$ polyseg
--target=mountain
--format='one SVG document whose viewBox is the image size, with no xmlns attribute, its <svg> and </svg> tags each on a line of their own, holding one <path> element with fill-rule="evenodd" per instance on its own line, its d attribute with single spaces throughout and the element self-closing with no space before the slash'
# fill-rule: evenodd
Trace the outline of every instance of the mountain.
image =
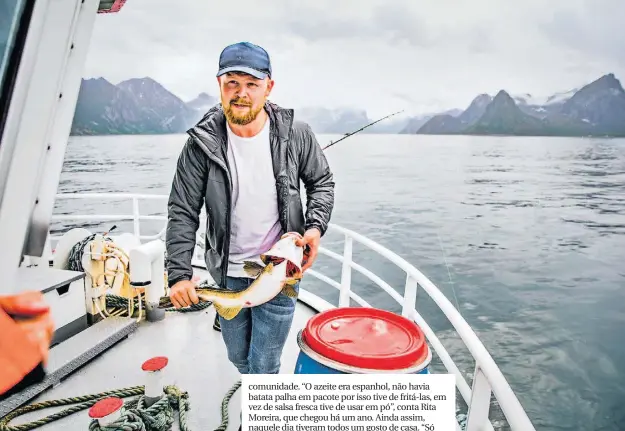
<svg viewBox="0 0 625 431">
<path fill-rule="evenodd" d="M 502 89 L 486 107 L 482 116 L 478 118 L 476 122 L 463 130 L 468 134 L 487 134 L 510 135 L 531 135 L 544 133 L 545 125 L 542 120 L 523 112 L 508 93 Z"/>
<path fill-rule="evenodd" d="M 625 135 L 625 92 L 620 82 L 614 75 L 610 73 L 583 87 L 563 104 L 560 113 L 569 118 L 589 125 L 592 134 L 610 135 L 615 134 Z"/>
<path fill-rule="evenodd" d="M 206 112 L 213 106 L 220 101 L 216 98 L 211 96 L 204 92 L 202 92 L 194 99 L 188 102 L 187 101 L 187 106 L 193 109 L 203 111 L 201 112 Z"/>
<path fill-rule="evenodd" d="M 625 92 L 620 82 L 613 74 L 609 73 L 578 89 L 556 94 L 543 99 L 535 98 L 528 94 L 513 97 L 504 90 L 500 90 L 494 98 L 489 101 L 490 95 L 479 95 L 463 113 L 458 116 L 440 115 L 434 117 L 422 125 L 416 133 L 421 134 L 468 134 L 491 135 L 552 136 L 625 136 Z"/>
<path fill-rule="evenodd" d="M 398 115 L 384 120 L 369 127 L 360 133 L 375 134 L 397 134 L 401 133 L 408 125 L 413 119 L 413 117 L 398 114 Z M 371 121 L 377 120 L 380 118 L 375 118 L 377 119 Z"/>
<path fill-rule="evenodd" d="M 366 111 L 346 108 L 344 109 L 333 109 L 318 107 L 305 107 L 295 110 L 295 119 L 307 122 L 315 133 L 340 134 L 344 134 L 355 131 L 371 122 L 367 115 Z"/>
<path fill-rule="evenodd" d="M 454 134 L 459 133 L 466 128 L 476 123 L 481 117 L 492 100 L 492 96 L 485 94 L 480 94 L 470 104 L 465 111 L 461 111 L 459 115 L 445 114 L 437 115 L 433 117 L 425 123 L 419 128 L 418 133 L 423 134 L 438 134 L 443 133 Z"/>
<path fill-rule="evenodd" d="M 150 134 L 179 133 L 184 131 L 201 118 L 203 112 L 192 108 L 151 78 L 138 78 L 126 80 L 115 86 L 104 78 L 82 79 L 71 129 L 71 135 L 135 134 Z"/>
<path fill-rule="evenodd" d="M 159 128 L 158 119 L 149 113 L 143 113 L 136 104 L 132 95 L 102 78 L 82 80 L 71 130 L 71 134 L 91 135 L 125 133 L 145 133 Z"/>
<path fill-rule="evenodd" d="M 528 94 L 512 95 L 501 89 L 495 97 L 481 93 L 463 110 L 456 109 L 417 116 L 395 116 L 365 129 L 361 133 L 527 135 L 564 136 L 625 136 L 625 92 L 620 82 L 613 73 L 609 73 L 582 87 L 543 98 Z M 193 100 L 185 102 L 150 77 L 130 79 L 115 85 L 103 78 L 82 79 L 71 131 L 72 135 L 183 133 L 199 121 L 208 109 L 219 102 L 218 98 L 202 92 Z M 316 133 L 343 134 L 355 131 L 372 122 L 364 110 L 349 108 L 304 107 L 295 111 L 295 118 L 308 122 Z"/>
<path fill-rule="evenodd" d="M 156 122 L 165 131 L 170 131 L 174 132 L 187 129 L 195 119 L 199 120 L 200 116 L 195 111 L 184 102 L 153 79 L 147 77 L 140 79 L 136 78 L 127 80 L 122 82 L 117 85 L 118 88 L 128 93 L 140 111 L 145 113 Z"/>
<path fill-rule="evenodd" d="M 448 114 L 442 114 L 434 116 L 427 121 L 419 128 L 417 133 L 422 134 L 455 134 L 461 132 L 465 126 L 458 118 Z"/>
<path fill-rule="evenodd" d="M 473 100 L 467 109 L 458 116 L 458 118 L 462 124 L 470 126 L 476 123 L 484 114 L 486 110 L 489 105 L 493 100 L 491 96 L 487 94 L 480 94 Z"/>
<path fill-rule="evenodd" d="M 423 115 L 409 118 L 405 125 L 400 132 L 402 134 L 413 134 L 417 132 L 425 123 L 431 119 L 435 115 L 429 114 L 425 114 L 427 115 Z"/>
<path fill-rule="evenodd" d="M 515 96 L 513 98 L 521 110 L 526 113 L 541 118 L 546 118 L 548 115 L 557 113 L 561 109 L 562 105 L 576 93 L 579 89 L 575 89 L 564 92 L 556 93 L 548 97 L 536 97 L 530 94 L 526 94 Z"/>
<path fill-rule="evenodd" d="M 432 113 L 414 117 L 409 118 L 405 127 L 398 133 L 405 134 L 414 134 L 422 128 L 424 124 L 425 124 L 432 119 L 437 116 L 449 116 L 454 117 L 459 115 L 464 111 L 456 109 L 452 109 L 441 113 Z"/>
</svg>

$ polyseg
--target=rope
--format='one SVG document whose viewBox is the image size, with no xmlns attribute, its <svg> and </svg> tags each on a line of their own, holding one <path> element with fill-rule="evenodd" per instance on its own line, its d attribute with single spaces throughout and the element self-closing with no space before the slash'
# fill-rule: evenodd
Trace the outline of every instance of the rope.
<svg viewBox="0 0 625 431">
<path fill-rule="evenodd" d="M 100 400 L 111 396 L 115 396 L 121 398 L 125 398 L 130 396 L 143 394 L 144 386 L 136 386 L 109 391 L 96 394 L 53 400 L 49 400 L 21 407 L 9 413 L 0 420 L 0 431 L 28 431 L 42 426 L 90 407 Z M 38 420 L 20 425 L 10 426 L 10 421 L 21 415 L 46 408 L 75 404 L 80 403 L 72 407 L 55 413 Z"/>
<path fill-rule="evenodd" d="M 105 306 L 101 308 L 95 300 L 94 304 L 99 314 L 104 318 L 115 316 L 127 315 L 140 321 L 144 316 L 144 310 L 146 309 L 145 294 L 141 293 L 135 297 L 129 299 L 128 297 L 105 293 Z M 68 259 L 68 269 L 81 272 L 86 272 L 82 264 L 82 260 L 86 249 L 91 241 L 95 240 L 98 234 L 91 234 L 75 244 L 70 251 Z M 121 254 L 128 262 L 129 259 L 126 253 L 117 247 L 112 239 L 103 234 L 103 239 L 112 253 L 106 253 L 107 258 L 115 258 L 118 262 L 118 268 L 121 267 L 121 271 L 124 277 L 129 280 L 129 274 L 124 263 L 116 253 Z M 205 309 L 210 306 L 213 302 L 203 302 L 183 308 L 176 309 L 169 300 L 164 301 L 162 298 L 158 307 L 168 312 L 176 311 L 181 313 L 199 311 Z M 95 285 L 99 285 L 100 277 L 115 276 L 119 275 L 106 270 L 102 273 L 97 275 L 93 281 Z M 211 285 L 205 282 L 197 288 Z M 105 281 L 104 285 L 108 286 Z M 94 274 L 90 274 L 93 278 Z"/>
<path fill-rule="evenodd" d="M 73 245 L 68 256 L 68 269 L 85 273 L 91 277 L 94 289 L 109 288 L 115 285 L 118 276 L 123 278 L 122 285 L 128 285 L 130 281 L 130 275 L 127 268 L 130 259 L 126 252 L 117 246 L 114 241 L 105 234 L 100 236 L 105 243 L 103 254 L 98 254 L 98 260 L 102 261 L 103 269 L 101 272 L 95 274 L 84 268 L 82 260 L 85 254 L 91 254 L 91 252 L 86 250 L 91 242 L 95 240 L 99 235 L 97 234 L 91 234 Z M 94 299 L 94 305 L 100 315 L 104 318 L 114 315 L 119 315 L 123 313 L 117 311 L 111 313 L 106 308 L 102 309 L 97 302 L 97 296 Z M 117 270 L 113 271 L 106 269 L 107 263 L 109 259 L 115 260 Z M 129 315 L 135 315 L 134 310 L 134 299 L 131 299 L 127 307 Z M 139 304 L 139 311 L 137 320 L 141 320 L 143 314 L 141 304 Z M 113 276 L 113 282 L 109 285 L 107 278 Z M 115 225 L 111 230 L 116 228 Z"/>
<path fill-rule="evenodd" d="M 82 259 L 84 255 L 84 251 L 89 242 L 93 241 L 96 237 L 97 234 L 93 234 L 86 237 L 82 240 L 78 242 L 74 245 L 70 251 L 68 258 L 68 269 L 72 271 L 84 272 L 84 269 L 82 265 Z M 111 238 L 104 236 L 104 240 L 108 242 L 113 242 Z"/>
<path fill-rule="evenodd" d="M 164 297 L 160 299 L 159 308 L 163 309 L 167 312 L 178 312 L 182 313 L 200 311 L 205 309 L 212 305 L 211 301 L 204 302 L 200 302 L 197 304 L 191 304 L 190 306 L 182 308 L 175 308 L 169 299 L 169 298 Z M 110 312 L 111 314 L 116 313 L 115 315 L 119 315 L 127 311 L 129 306 L 129 302 L 128 298 L 112 294 L 106 294 L 106 305 L 107 309 L 118 310 Z M 145 310 L 145 299 L 142 294 L 138 302 Z M 134 313 L 129 317 L 133 317 L 138 313 Z"/>
<path fill-rule="evenodd" d="M 100 400 L 111 396 L 121 398 L 139 395 L 124 404 L 120 418 L 112 424 L 103 427 L 99 425 L 97 420 L 92 420 L 88 427 L 88 431 L 166 431 L 171 429 L 175 419 L 174 413 L 177 409 L 179 415 L 180 431 L 191 431 L 188 425 L 188 413 L 190 406 L 188 399 L 188 393 L 173 385 L 169 385 L 164 387 L 164 394 L 157 402 L 146 408 L 144 393 L 144 386 L 136 386 L 89 395 L 55 400 L 49 400 L 25 406 L 12 411 L 0 420 L 0 431 L 28 431 L 45 425 L 90 407 Z M 80 403 L 69 408 L 32 422 L 13 426 L 9 425 L 10 421 L 21 415 L 46 408 L 73 404 Z M 228 406 L 232 397 L 241 385 L 240 379 L 226 393 L 221 404 L 221 424 L 213 431 L 225 431 L 229 423 Z"/>
<path fill-rule="evenodd" d="M 174 410 L 180 410 L 180 427 L 181 431 L 188 431 L 186 411 L 189 409 L 188 397 L 187 393 L 174 386 L 166 386 L 164 390 L 165 395 L 149 407 L 146 406 L 145 399 L 143 395 L 129 402 L 123 407 L 123 411 L 120 418 L 107 426 L 100 426 L 97 420 L 93 419 L 89 426 L 89 431 L 162 431 L 169 430 L 174 422 Z"/>
<path fill-rule="evenodd" d="M 225 395 L 222 401 L 221 412 L 222 420 L 220 426 L 213 431 L 224 431 L 227 429 L 229 421 L 228 408 L 228 404 L 233 395 L 238 389 L 241 386 L 242 382 L 241 380 L 238 380 Z"/>
</svg>

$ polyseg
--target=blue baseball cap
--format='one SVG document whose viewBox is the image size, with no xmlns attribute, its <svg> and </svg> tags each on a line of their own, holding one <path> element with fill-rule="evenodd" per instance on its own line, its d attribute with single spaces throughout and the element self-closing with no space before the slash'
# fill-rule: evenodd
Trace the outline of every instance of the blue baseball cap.
<svg viewBox="0 0 625 431">
<path fill-rule="evenodd" d="M 248 42 L 240 42 L 228 46 L 222 51 L 219 60 L 219 68 L 217 77 L 229 72 L 241 72 L 249 74 L 259 79 L 263 79 L 267 77 L 271 77 L 272 72 L 270 59 L 268 53 L 261 47 Z"/>
</svg>

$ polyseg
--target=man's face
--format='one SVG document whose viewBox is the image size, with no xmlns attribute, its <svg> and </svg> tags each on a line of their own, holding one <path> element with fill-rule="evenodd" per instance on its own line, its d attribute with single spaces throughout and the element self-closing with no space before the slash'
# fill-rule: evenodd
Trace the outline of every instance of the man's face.
<svg viewBox="0 0 625 431">
<path fill-rule="evenodd" d="M 263 108 L 273 86 L 273 81 L 268 78 L 261 80 L 247 74 L 241 73 L 228 73 L 219 77 L 218 80 L 220 87 L 221 101 L 226 117 L 231 123 L 239 125 L 244 125 L 248 124 L 254 120 Z"/>
</svg>

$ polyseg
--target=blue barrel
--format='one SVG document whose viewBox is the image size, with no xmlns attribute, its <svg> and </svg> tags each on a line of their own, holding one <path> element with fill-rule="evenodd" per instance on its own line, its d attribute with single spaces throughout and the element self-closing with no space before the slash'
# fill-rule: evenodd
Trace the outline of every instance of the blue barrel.
<svg viewBox="0 0 625 431">
<path fill-rule="evenodd" d="M 432 355 L 422 330 L 413 321 L 391 312 L 374 308 L 356 307 L 343 307 L 325 311 L 317 314 L 308 321 L 306 327 L 298 333 L 297 340 L 300 350 L 295 369 L 295 374 L 364 374 L 368 373 L 419 374 L 428 374 Z"/>
</svg>

